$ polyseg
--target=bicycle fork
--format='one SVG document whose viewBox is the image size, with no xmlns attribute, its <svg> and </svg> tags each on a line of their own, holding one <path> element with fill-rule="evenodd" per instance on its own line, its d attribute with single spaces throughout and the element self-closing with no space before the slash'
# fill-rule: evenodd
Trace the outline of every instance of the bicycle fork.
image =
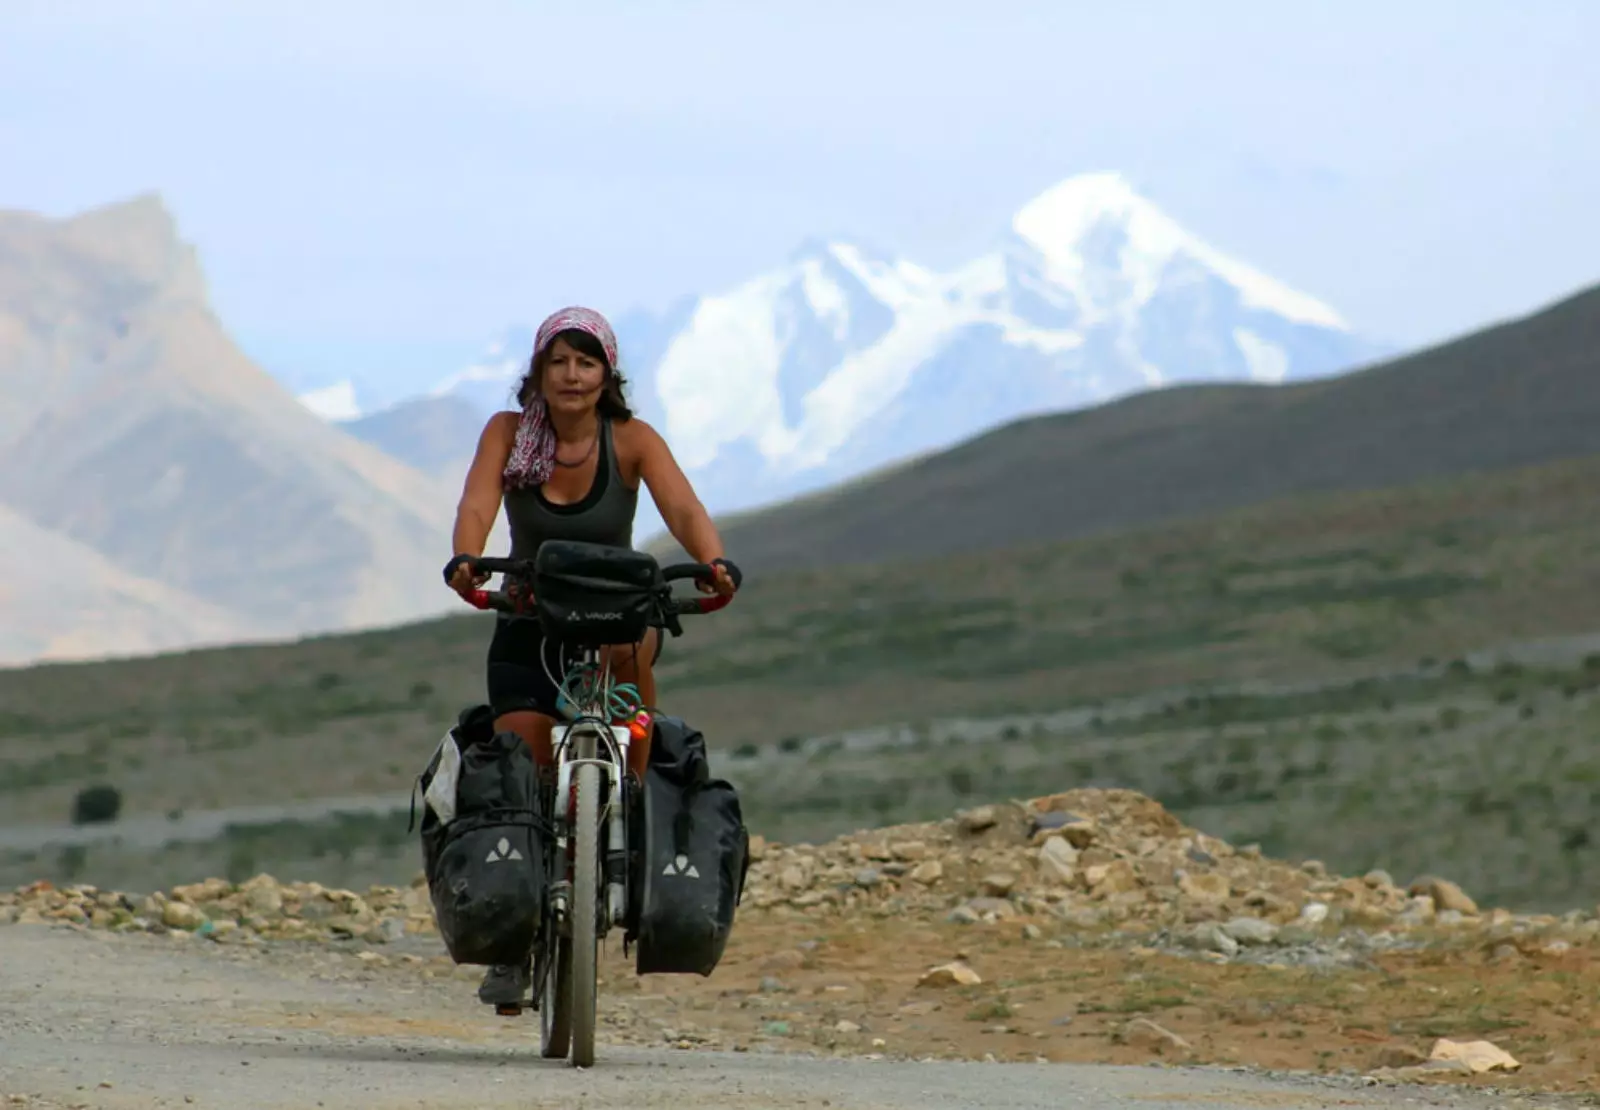
<svg viewBox="0 0 1600 1110">
<path fill-rule="evenodd" d="M 628 726 L 613 726 L 608 727 L 615 761 L 605 767 L 608 794 L 605 821 L 607 840 L 602 864 L 603 878 L 606 886 L 605 913 L 608 925 L 624 924 L 627 906 L 626 876 L 628 847 L 626 814 L 623 795 L 626 778 L 631 735 Z"/>
<path fill-rule="evenodd" d="M 563 759 L 558 764 L 557 800 L 560 811 L 557 821 L 556 859 L 565 872 L 570 860 L 574 772 L 578 766 L 589 762 L 600 768 L 607 791 L 607 803 L 604 817 L 607 843 L 602 865 L 602 876 L 605 886 L 605 918 L 610 925 L 624 924 L 627 907 L 627 825 L 623 794 L 631 735 L 626 727 L 610 726 L 610 730 L 616 754 L 615 762 L 606 758 L 585 758 Z M 551 900 L 558 926 L 565 927 L 573 878 L 565 875 L 552 884 Z"/>
</svg>

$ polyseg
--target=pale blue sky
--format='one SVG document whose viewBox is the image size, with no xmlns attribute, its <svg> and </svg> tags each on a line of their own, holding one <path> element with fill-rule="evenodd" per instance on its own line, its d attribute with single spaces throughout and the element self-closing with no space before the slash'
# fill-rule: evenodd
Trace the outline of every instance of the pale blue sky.
<svg viewBox="0 0 1600 1110">
<path fill-rule="evenodd" d="M 936 266 L 981 250 L 1028 197 L 1073 172 L 1115 168 L 1193 232 L 1335 306 L 1369 336 L 1404 345 L 1437 338 L 1600 281 L 1600 76 L 1600 4 L 1594 0 L 1154 2 L 811 0 L 805 3 L 450 0 L 0 0 L 0 206 L 63 214 L 146 190 L 160 190 L 203 257 L 219 314 L 250 351 L 293 379 L 325 379 L 384 365 L 409 376 L 472 353 L 503 328 L 576 300 L 615 310 L 727 285 L 777 263 L 808 235 L 841 235 Z"/>
</svg>

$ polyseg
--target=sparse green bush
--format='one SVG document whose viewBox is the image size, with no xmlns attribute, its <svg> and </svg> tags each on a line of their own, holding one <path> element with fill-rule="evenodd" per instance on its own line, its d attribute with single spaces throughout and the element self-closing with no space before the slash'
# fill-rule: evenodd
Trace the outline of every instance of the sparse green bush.
<svg viewBox="0 0 1600 1110">
<path fill-rule="evenodd" d="M 110 822 L 116 820 L 122 805 L 121 792 L 111 785 L 100 784 L 81 789 L 74 799 L 72 822 L 78 825 Z"/>
</svg>

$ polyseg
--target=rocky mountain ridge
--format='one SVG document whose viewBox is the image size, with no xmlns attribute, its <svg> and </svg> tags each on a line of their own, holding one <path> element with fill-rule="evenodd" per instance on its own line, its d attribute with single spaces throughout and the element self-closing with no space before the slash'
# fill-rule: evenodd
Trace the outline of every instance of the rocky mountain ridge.
<svg viewBox="0 0 1600 1110">
<path fill-rule="evenodd" d="M 200 263 L 157 196 L 145 196 L 57 221 L 19 212 L 0 214 L 0 503 L 17 519 L 91 553 L 61 568 L 81 595 L 99 597 L 108 607 L 73 618 L 71 605 L 47 615 L 13 608 L 6 618 L 0 661 L 23 661 L 184 644 L 184 628 L 234 637 L 271 638 L 396 622 L 445 611 L 449 598 L 421 586 L 436 579 L 440 552 L 446 547 L 454 491 L 310 414 L 278 383 L 239 352 L 208 304 Z M 8 578 L 27 580 L 27 551 L 43 541 L 25 539 L 13 522 Z M 125 583 L 138 580 L 139 606 L 126 608 L 108 567 Z"/>
</svg>

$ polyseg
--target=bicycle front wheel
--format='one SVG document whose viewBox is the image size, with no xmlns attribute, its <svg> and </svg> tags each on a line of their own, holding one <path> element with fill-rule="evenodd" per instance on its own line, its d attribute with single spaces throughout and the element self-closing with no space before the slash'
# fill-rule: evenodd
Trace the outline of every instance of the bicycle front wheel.
<svg viewBox="0 0 1600 1110">
<path fill-rule="evenodd" d="M 583 763 L 576 770 L 576 818 L 574 830 L 574 860 L 571 908 L 571 976 L 570 985 L 572 1045 L 571 1063 L 579 1068 L 593 1065 L 597 1005 L 598 895 L 601 884 L 599 860 L 599 822 L 601 779 L 598 766 Z"/>
<path fill-rule="evenodd" d="M 540 1002 L 541 1028 L 541 1054 L 544 1058 L 559 1059 L 567 1056 L 571 1042 L 572 965 L 570 940 L 563 937 L 552 937 Z"/>
</svg>

